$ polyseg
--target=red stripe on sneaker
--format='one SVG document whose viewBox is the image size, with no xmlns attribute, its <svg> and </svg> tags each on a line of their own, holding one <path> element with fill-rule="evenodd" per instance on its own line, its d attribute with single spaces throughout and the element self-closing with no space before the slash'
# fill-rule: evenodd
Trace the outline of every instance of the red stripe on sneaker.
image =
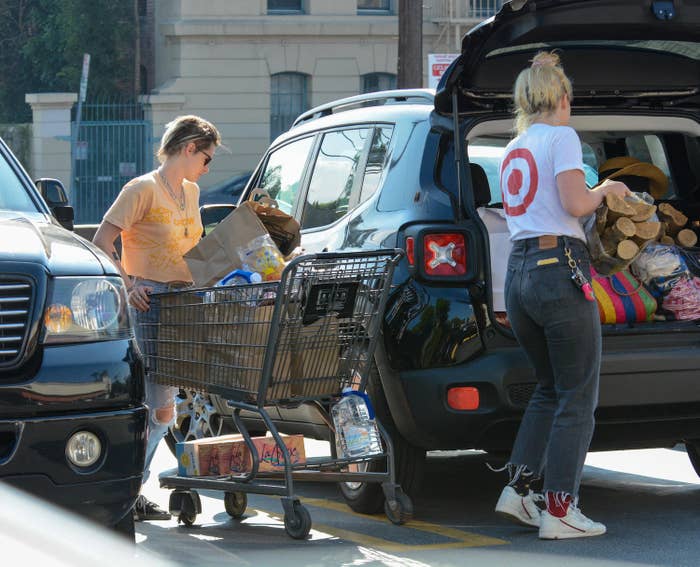
<svg viewBox="0 0 700 567">
<path fill-rule="evenodd" d="M 529 513 L 525 505 L 524 504 L 524 500 L 525 499 L 521 498 L 521 505 L 523 509 L 523 510 L 529 519 L 532 519 L 532 517 Z"/>
<path fill-rule="evenodd" d="M 586 531 L 586 530 L 578 528 L 564 521 L 563 519 L 559 518 L 559 521 L 569 527 L 582 533 L 585 533 Z"/>
</svg>

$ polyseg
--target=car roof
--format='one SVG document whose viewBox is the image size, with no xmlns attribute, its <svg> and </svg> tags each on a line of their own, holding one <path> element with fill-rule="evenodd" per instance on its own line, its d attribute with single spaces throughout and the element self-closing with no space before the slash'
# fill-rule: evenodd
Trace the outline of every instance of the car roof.
<svg viewBox="0 0 700 567">
<path fill-rule="evenodd" d="M 434 92 L 430 89 L 420 89 L 427 94 L 421 101 L 413 100 L 384 104 L 380 103 L 383 94 L 393 98 L 398 93 L 409 93 L 415 91 L 384 91 L 373 93 L 373 100 L 380 101 L 377 105 L 367 100 L 368 106 L 350 107 L 346 104 L 342 104 L 342 110 L 316 117 L 311 117 L 299 123 L 299 117 L 294 126 L 274 140 L 271 146 L 276 146 L 292 138 L 298 137 L 307 133 L 346 126 L 370 123 L 396 123 L 402 121 L 420 121 L 427 120 L 433 110 L 433 102 Z M 336 103 L 342 103 L 352 100 L 363 101 L 362 96 L 343 99 L 317 107 L 300 115 L 300 118 L 310 115 L 319 109 L 326 108 Z"/>
</svg>

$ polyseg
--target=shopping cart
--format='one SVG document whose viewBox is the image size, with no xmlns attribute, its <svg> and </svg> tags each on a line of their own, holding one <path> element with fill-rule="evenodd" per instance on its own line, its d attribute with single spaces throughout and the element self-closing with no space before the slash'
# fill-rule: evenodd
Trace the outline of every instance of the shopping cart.
<svg viewBox="0 0 700 567">
<path fill-rule="evenodd" d="M 344 253 L 323 253 L 298 257 L 287 265 L 279 282 L 183 290 L 151 295 L 151 309 L 158 313 L 157 323 L 143 324 L 144 352 L 149 378 L 158 383 L 220 396 L 228 400 L 234 421 L 248 449 L 251 462 L 250 470 L 211 477 L 182 476 L 170 471 L 160 476 L 161 487 L 171 489 L 170 512 L 186 525 L 192 525 L 202 508 L 196 489 L 224 491 L 225 509 L 232 518 L 241 519 L 247 506 L 247 492 L 282 496 L 285 530 L 291 538 L 304 539 L 311 529 L 311 517 L 294 492 L 294 481 L 381 483 L 386 498 L 385 511 L 391 521 L 400 525 L 412 516 L 412 502 L 396 482 L 393 444 L 385 428 L 377 422 L 384 452 L 359 458 L 336 458 L 332 442 L 332 457 L 314 458 L 295 464 L 266 408 L 313 403 L 321 407 L 332 432 L 328 409 L 346 387 L 364 391 L 395 266 L 403 253 L 398 249 Z M 260 472 L 261 457 L 240 416 L 242 409 L 258 414 L 271 434 L 282 466 L 274 472 Z M 366 464 L 375 459 L 386 462 L 385 470 L 368 473 Z"/>
</svg>

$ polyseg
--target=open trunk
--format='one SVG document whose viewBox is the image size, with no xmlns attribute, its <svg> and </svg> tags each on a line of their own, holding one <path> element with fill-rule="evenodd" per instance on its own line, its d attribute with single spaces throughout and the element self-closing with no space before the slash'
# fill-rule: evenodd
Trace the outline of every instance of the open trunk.
<svg viewBox="0 0 700 567">
<path fill-rule="evenodd" d="M 587 184 L 594 185 L 598 178 L 598 167 L 613 156 L 630 156 L 659 167 L 669 179 L 668 191 L 654 202 L 658 205 L 666 202 L 688 217 L 684 229 L 692 231 L 700 240 L 700 125 L 693 114 L 680 113 L 673 115 L 666 111 L 641 113 L 582 113 L 572 118 L 571 124 L 578 132 L 582 142 Z M 491 305 L 495 320 L 507 325 L 503 293 L 506 266 L 510 247 L 508 231 L 503 213 L 498 167 L 503 149 L 512 137 L 512 119 L 505 118 L 477 123 L 468 131 L 466 152 L 470 163 L 477 163 L 484 169 L 489 186 L 490 198 L 489 203 L 480 202 L 476 210 L 489 234 L 490 262 Z M 675 330 L 700 331 L 700 320 L 691 318 L 679 320 L 677 313 L 664 309 L 668 296 L 653 285 L 646 285 L 660 306 L 649 322 L 631 322 L 622 320 L 622 324 L 606 325 L 605 333 L 656 333 L 663 327 L 665 331 Z M 690 278 L 699 275 L 692 259 L 700 256 L 697 247 L 684 249 L 691 259 L 685 258 Z M 630 268 L 634 275 L 643 275 L 634 262 Z"/>
</svg>

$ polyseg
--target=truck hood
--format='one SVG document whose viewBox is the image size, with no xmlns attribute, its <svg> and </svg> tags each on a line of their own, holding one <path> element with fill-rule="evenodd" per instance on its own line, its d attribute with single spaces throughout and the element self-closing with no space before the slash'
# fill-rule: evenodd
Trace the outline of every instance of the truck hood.
<svg viewBox="0 0 700 567">
<path fill-rule="evenodd" d="M 574 107 L 664 105 L 679 106 L 697 111 L 700 105 L 700 3 L 693 0 L 511 0 L 496 15 L 473 28 L 463 37 L 461 53 L 444 74 L 437 90 L 434 106 L 439 113 L 452 112 L 452 94 L 457 91 L 459 112 L 505 108 L 510 102 L 513 85 L 518 74 L 539 50 L 558 49 L 568 76 L 572 79 L 574 90 Z"/>
<path fill-rule="evenodd" d="M 7 211 L 0 211 L 0 261 L 27 262 L 43 265 L 52 276 L 74 275 L 101 275 L 105 273 L 104 262 L 87 242 L 71 232 L 50 222 L 45 215 L 38 213 L 22 213 Z"/>
</svg>

